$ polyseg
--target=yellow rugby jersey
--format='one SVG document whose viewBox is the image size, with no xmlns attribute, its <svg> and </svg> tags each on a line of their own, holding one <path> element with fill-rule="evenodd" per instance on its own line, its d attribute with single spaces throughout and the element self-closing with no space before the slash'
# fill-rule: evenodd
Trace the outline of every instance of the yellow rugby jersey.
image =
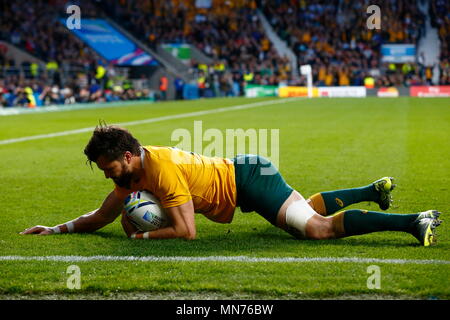
<svg viewBox="0 0 450 320">
<path fill-rule="evenodd" d="M 137 183 L 132 182 L 130 190 L 115 185 L 115 193 L 119 198 L 124 199 L 132 192 L 140 190 L 147 190 L 153 194 L 160 200 L 162 207 L 167 208 L 181 205 L 192 199 L 195 213 L 201 213 L 211 220 L 220 223 L 228 223 L 232 221 L 236 204 L 236 196 L 235 169 L 232 161 L 226 158 L 210 157 L 188 152 L 175 148 L 170 147 L 144 146 L 141 159 L 146 175 Z"/>
</svg>

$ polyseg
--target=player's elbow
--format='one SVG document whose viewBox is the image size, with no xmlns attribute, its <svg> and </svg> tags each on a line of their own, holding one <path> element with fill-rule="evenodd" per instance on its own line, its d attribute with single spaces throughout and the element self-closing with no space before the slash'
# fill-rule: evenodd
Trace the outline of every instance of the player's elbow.
<svg viewBox="0 0 450 320">
<path fill-rule="evenodd" d="M 195 231 L 193 232 L 189 232 L 189 231 L 182 237 L 186 240 L 195 240 L 196 236 L 196 232 Z"/>
<path fill-rule="evenodd" d="M 172 227 L 173 229 L 175 239 L 176 238 L 180 238 L 188 240 L 192 240 L 196 238 L 196 231 L 195 224 L 187 223 L 184 221 L 176 221 L 179 223 L 174 223 Z"/>
<path fill-rule="evenodd" d="M 181 238 L 187 240 L 194 240 L 196 237 L 196 232 L 194 231 L 188 230 L 190 229 L 186 229 L 179 232 L 178 233 L 178 238 Z"/>
</svg>

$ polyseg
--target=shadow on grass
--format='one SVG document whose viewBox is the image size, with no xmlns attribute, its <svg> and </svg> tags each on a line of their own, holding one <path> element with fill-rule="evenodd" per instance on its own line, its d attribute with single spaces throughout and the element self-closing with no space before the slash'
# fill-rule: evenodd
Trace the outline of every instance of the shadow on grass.
<svg viewBox="0 0 450 320">
<path fill-rule="evenodd" d="M 357 256 L 376 257 L 381 254 L 387 257 L 396 257 L 403 256 L 402 252 L 412 254 L 417 258 L 422 257 L 422 248 L 416 240 L 410 235 L 399 233 L 379 233 L 340 239 L 324 240 L 299 240 L 272 225 L 251 227 L 247 229 L 241 228 L 231 228 L 203 227 L 196 240 L 189 241 L 181 239 L 155 240 L 138 240 L 128 239 L 120 228 L 116 228 L 96 231 L 95 233 L 73 234 L 65 234 L 53 236 L 17 236 L 17 240 L 13 239 L 14 247 L 4 254 L 17 255 L 81 255 L 85 256 L 96 255 L 129 256 L 217 256 L 221 255 L 230 256 L 254 256 L 275 257 L 279 256 L 300 257 L 335 256 Z M 446 247 L 444 243 L 433 248 L 426 248 L 427 257 L 432 257 L 432 251 L 442 251 Z"/>
<path fill-rule="evenodd" d="M 98 254 L 131 255 L 141 256 L 146 255 L 177 256 L 175 255 L 186 256 L 233 255 L 241 255 L 264 256 L 290 253 L 296 256 L 330 254 L 344 256 L 350 254 L 355 255 L 369 253 L 380 250 L 389 249 L 397 250 L 401 248 L 411 248 L 420 246 L 412 237 L 409 242 L 391 239 L 387 233 L 385 238 L 367 238 L 366 236 L 341 239 L 321 240 L 299 240 L 280 230 L 272 227 L 248 231 L 232 231 L 212 235 L 200 236 L 195 240 L 188 241 L 181 239 L 155 240 L 134 240 L 126 238 L 125 235 L 109 232 L 100 231 L 88 236 L 87 238 L 108 239 L 108 246 L 101 247 Z"/>
</svg>

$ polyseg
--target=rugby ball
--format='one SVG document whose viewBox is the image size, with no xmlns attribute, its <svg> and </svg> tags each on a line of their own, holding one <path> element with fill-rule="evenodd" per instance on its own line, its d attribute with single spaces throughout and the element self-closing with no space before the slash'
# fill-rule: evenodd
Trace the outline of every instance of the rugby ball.
<svg viewBox="0 0 450 320">
<path fill-rule="evenodd" d="M 169 221 L 168 218 L 156 197 L 147 191 L 137 191 L 130 194 L 124 201 L 124 208 L 126 216 L 129 217 L 130 222 L 134 225 L 141 231 L 152 231 L 167 226 Z"/>
</svg>

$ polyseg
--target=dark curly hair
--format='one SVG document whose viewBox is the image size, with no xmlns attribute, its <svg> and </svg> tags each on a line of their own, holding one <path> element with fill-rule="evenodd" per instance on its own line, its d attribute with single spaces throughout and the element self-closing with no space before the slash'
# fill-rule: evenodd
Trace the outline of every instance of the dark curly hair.
<svg viewBox="0 0 450 320">
<path fill-rule="evenodd" d="M 108 125 L 105 123 L 100 123 L 93 132 L 93 134 L 84 150 L 84 154 L 87 156 L 89 164 L 92 166 L 92 162 L 96 162 L 100 156 L 104 156 L 108 161 L 112 161 L 120 159 L 126 151 L 130 151 L 133 155 L 140 156 L 141 153 L 140 148 L 140 144 L 137 139 L 133 137 L 129 131 L 120 127 L 112 125 Z"/>
</svg>

